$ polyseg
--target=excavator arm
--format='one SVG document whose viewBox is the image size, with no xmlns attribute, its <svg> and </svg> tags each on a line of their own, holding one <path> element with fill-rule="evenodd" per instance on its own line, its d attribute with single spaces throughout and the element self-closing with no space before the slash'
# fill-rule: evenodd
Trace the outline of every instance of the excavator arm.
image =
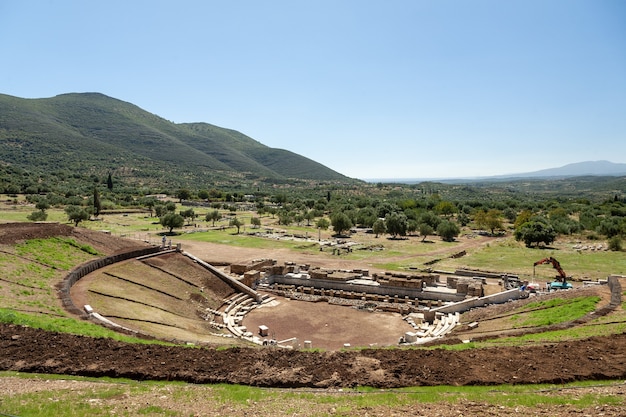
<svg viewBox="0 0 626 417">
<path fill-rule="evenodd" d="M 565 284 L 567 279 L 567 275 L 566 274 L 561 267 L 559 262 L 554 258 L 553 257 L 549 257 L 538 261 L 533 264 L 534 269 L 537 265 L 543 264 L 547 264 L 550 263 L 557 272 L 559 277 L 559 281 L 563 282 Z M 534 270 L 533 268 L 533 276 L 534 274 L 535 268 Z"/>
</svg>

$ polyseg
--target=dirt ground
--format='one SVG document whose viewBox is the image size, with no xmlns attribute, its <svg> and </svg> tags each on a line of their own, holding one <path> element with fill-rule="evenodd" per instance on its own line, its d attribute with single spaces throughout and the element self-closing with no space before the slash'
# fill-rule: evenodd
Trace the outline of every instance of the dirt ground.
<svg viewBox="0 0 626 417">
<path fill-rule="evenodd" d="M 455 386 L 472 385 L 562 383 L 586 380 L 626 380 L 626 334 L 526 347 L 503 347 L 462 351 L 401 349 L 373 349 L 317 352 L 271 348 L 192 348 L 180 346 L 137 345 L 108 340 L 54 333 L 15 325 L 0 325 L 0 370 L 71 375 L 122 377 L 137 380 L 178 380 L 196 384 L 227 383 L 279 388 L 334 389 L 367 386 L 390 389 L 399 387 L 445 385 Z M 422 409 L 405 407 L 370 410 L 369 415 L 435 415 L 442 416 L 475 415 L 505 416 L 514 413 L 512 409 L 481 404 L 461 402 L 454 404 L 425 404 Z M 234 261 L 272 257 L 280 260 L 283 253 L 261 254 L 247 250 L 219 248 L 225 253 L 195 243 L 185 250 L 208 261 L 215 259 Z M 624 416 L 623 407 L 605 407 L 601 410 L 582 410 L 572 405 L 517 410 L 517 415 L 544 415 L 549 416 L 589 415 Z M 88 233 L 87 239 L 103 248 L 109 243 L 108 253 L 122 250 L 130 244 Z M 4 392 L 28 388 L 29 381 L 16 378 L 0 378 L 0 388 Z M 230 413 L 210 408 L 216 405 L 208 401 L 196 404 L 198 415 L 217 415 Z M 44 232 L 29 227 L 22 236 L 42 237 L 50 233 L 77 233 L 62 227 Z M 0 241 L 20 240 L 19 232 L 3 225 L 0 229 Z M 315 415 L 329 411 L 312 408 L 299 415 Z M 626 392 L 621 385 L 614 393 L 624 400 Z"/>
<path fill-rule="evenodd" d="M 276 348 L 239 348 L 223 349 L 170 346 L 125 344 L 117 341 L 52 333 L 21 326 L 1 325 L 0 330 L 0 369 L 17 371 L 92 376 L 124 377 L 141 380 L 179 380 L 194 383 L 225 383 L 248 384 L 261 387 L 318 388 L 368 386 L 387 388 L 428 385 L 472 385 L 558 383 L 590 379 L 626 379 L 626 334 L 532 347 L 503 347 L 463 351 L 400 349 L 372 349 L 340 351 L 314 352 Z"/>
<path fill-rule="evenodd" d="M 255 333 L 261 324 L 269 328 L 269 338 L 279 341 L 295 337 L 297 346 L 301 348 L 308 347 L 303 344 L 308 340 L 313 348 L 320 348 L 326 350 L 337 350 L 343 348 L 346 343 L 353 347 L 366 347 L 373 344 L 380 347 L 397 345 L 399 337 L 408 331 L 415 331 L 398 313 L 372 313 L 347 306 L 337 306 L 331 305 L 324 301 L 315 303 L 311 302 L 291 300 L 283 297 L 277 297 L 274 301 L 253 310 L 244 317 L 243 324 L 251 331 Z"/>
</svg>

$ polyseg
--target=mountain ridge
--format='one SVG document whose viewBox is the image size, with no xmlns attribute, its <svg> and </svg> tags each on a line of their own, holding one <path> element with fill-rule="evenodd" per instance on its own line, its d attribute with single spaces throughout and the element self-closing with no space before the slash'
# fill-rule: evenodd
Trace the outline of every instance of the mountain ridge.
<svg viewBox="0 0 626 417">
<path fill-rule="evenodd" d="M 0 161 L 25 169 L 38 171 L 39 167 L 59 169 L 64 166 L 75 167 L 81 170 L 134 172 L 145 181 L 159 172 L 190 178 L 196 182 L 201 181 L 203 177 L 235 181 L 243 177 L 253 180 L 273 182 L 285 182 L 291 179 L 311 181 L 355 181 L 315 161 L 287 150 L 271 148 L 235 130 L 204 123 L 188 123 L 176 124 L 127 102 L 98 93 L 67 93 L 48 98 L 26 99 L 0 94 Z"/>
</svg>

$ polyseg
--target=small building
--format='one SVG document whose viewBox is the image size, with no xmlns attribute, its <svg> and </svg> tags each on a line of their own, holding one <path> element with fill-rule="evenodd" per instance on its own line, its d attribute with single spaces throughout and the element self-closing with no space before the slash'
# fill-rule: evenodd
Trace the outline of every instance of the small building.
<svg viewBox="0 0 626 417">
<path fill-rule="evenodd" d="M 269 333 L 269 329 L 268 327 L 264 325 L 260 325 L 259 328 L 259 335 L 263 337 L 267 337 Z"/>
</svg>

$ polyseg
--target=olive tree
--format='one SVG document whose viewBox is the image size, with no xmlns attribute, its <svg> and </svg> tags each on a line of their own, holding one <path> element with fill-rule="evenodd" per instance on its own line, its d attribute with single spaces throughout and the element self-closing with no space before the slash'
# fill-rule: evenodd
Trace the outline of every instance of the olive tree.
<svg viewBox="0 0 626 417">
<path fill-rule="evenodd" d="M 212 222 L 212 226 L 215 226 L 215 222 L 221 219 L 222 217 L 218 210 L 215 210 L 208 212 L 205 217 L 206 222 L 210 221 Z"/>
<path fill-rule="evenodd" d="M 453 222 L 445 220 L 438 225 L 437 229 L 437 233 L 443 240 L 447 242 L 451 242 L 459 235 L 460 231 L 459 227 Z"/>
<path fill-rule="evenodd" d="M 374 223 L 372 227 L 372 230 L 375 235 L 376 239 L 380 234 L 384 234 L 386 231 L 385 223 L 383 219 L 377 219 Z"/>
<path fill-rule="evenodd" d="M 539 243 L 543 243 L 549 246 L 556 238 L 556 233 L 553 227 L 545 218 L 539 217 L 534 217 L 529 221 L 519 226 L 515 231 L 515 239 L 519 241 L 523 241 L 527 247 L 531 247 L 533 244 L 538 245 Z"/>
<path fill-rule="evenodd" d="M 160 224 L 165 227 L 169 228 L 169 233 L 171 234 L 174 228 L 181 228 L 184 224 L 184 217 L 179 214 L 172 212 L 167 212 L 164 216 L 160 218 Z"/>
<path fill-rule="evenodd" d="M 229 221 L 229 226 L 233 226 L 236 227 L 237 231 L 237 234 L 241 233 L 240 232 L 240 227 L 243 226 L 244 223 L 239 218 L 235 217 Z"/>
<path fill-rule="evenodd" d="M 329 220 L 323 217 L 319 219 L 318 219 L 316 223 L 316 227 L 317 227 L 320 229 L 326 230 L 329 228 L 330 224 Z"/>
<path fill-rule="evenodd" d="M 406 235 L 407 225 L 407 218 L 405 214 L 399 213 L 394 212 L 387 215 L 385 219 L 385 225 L 387 233 L 391 234 L 394 239 L 399 235 L 404 236 Z"/>
<path fill-rule="evenodd" d="M 82 221 L 89 219 L 89 214 L 86 210 L 79 206 L 73 205 L 65 207 L 65 211 L 70 221 L 74 222 L 74 225 L 77 226 Z"/>
<path fill-rule="evenodd" d="M 340 235 L 344 232 L 349 230 L 352 228 L 353 224 L 349 217 L 343 212 L 339 212 L 333 214 L 330 221 L 334 231 L 335 231 L 335 234 Z"/>
</svg>

